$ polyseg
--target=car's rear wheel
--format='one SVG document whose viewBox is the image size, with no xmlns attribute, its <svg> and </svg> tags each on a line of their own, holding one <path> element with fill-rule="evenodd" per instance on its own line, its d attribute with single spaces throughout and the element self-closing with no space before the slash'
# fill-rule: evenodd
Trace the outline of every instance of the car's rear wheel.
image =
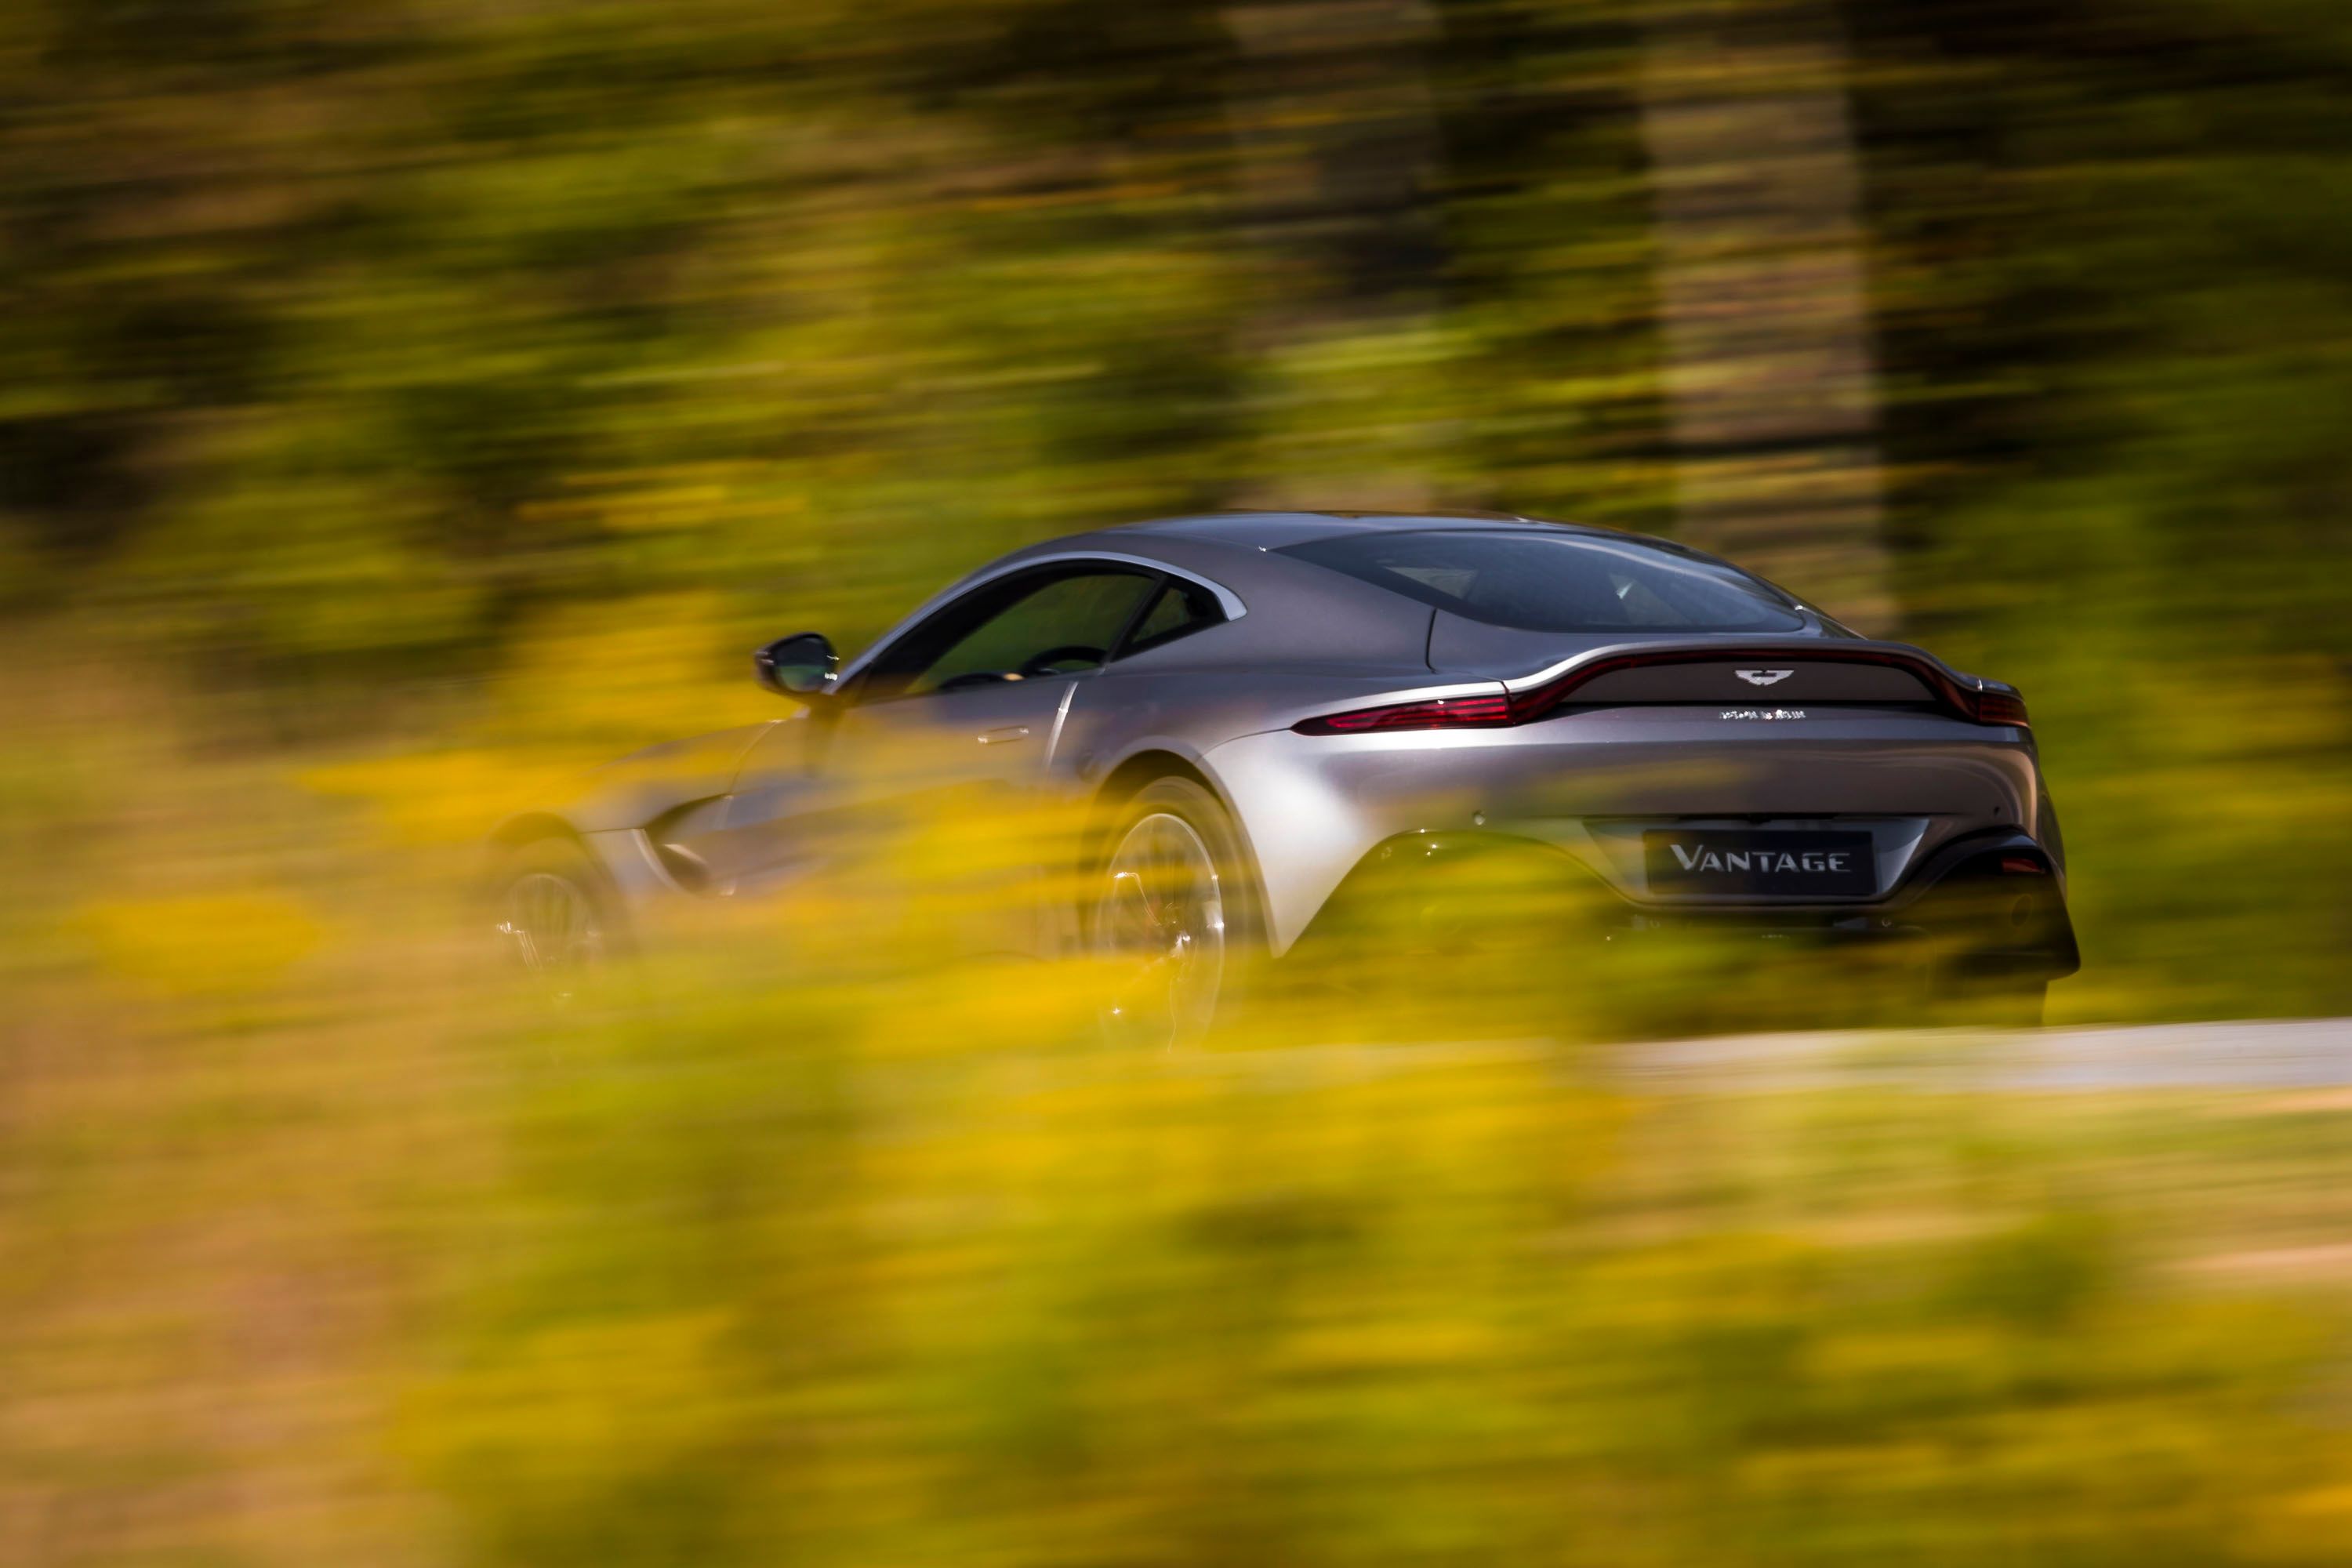
<svg viewBox="0 0 2352 1568">
<path fill-rule="evenodd" d="M 1093 950 L 1108 965 L 1110 992 L 1101 1010 L 1105 1032 L 1116 1043 L 1159 1047 L 1194 1044 L 1205 1037 L 1221 1014 L 1228 1016 L 1260 946 L 1255 905 L 1234 827 L 1213 795 L 1192 780 L 1171 776 L 1152 781 L 1129 800 L 1106 836 L 1090 919 Z"/>
<path fill-rule="evenodd" d="M 585 852 L 567 840 L 550 838 L 523 846 L 504 862 L 495 885 L 493 917 L 498 936 L 526 973 L 566 995 L 580 979 L 602 967 L 612 953 L 614 931 L 600 873 Z"/>
</svg>

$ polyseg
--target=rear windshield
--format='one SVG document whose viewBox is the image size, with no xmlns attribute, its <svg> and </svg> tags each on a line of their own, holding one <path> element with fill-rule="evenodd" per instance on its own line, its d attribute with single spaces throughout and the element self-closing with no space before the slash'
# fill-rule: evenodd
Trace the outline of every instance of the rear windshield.
<svg viewBox="0 0 2352 1568">
<path fill-rule="evenodd" d="M 1280 552 L 1338 571 L 1457 615 L 1497 626 L 1557 633 L 1643 631 L 1755 632 L 1802 630 L 1807 624 L 1796 602 L 1771 585 L 1722 563 L 1655 542 L 1588 534 L 1452 531 L 1345 535 L 1287 547 Z"/>
</svg>

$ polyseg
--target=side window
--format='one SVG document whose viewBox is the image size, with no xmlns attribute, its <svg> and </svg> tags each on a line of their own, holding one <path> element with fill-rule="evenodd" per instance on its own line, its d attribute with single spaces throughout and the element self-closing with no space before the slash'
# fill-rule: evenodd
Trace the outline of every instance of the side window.
<svg viewBox="0 0 2352 1568">
<path fill-rule="evenodd" d="M 1119 658 L 1144 651 L 1222 622 L 1224 615 L 1210 592 L 1185 580 L 1170 578 L 1118 649 Z"/>
<path fill-rule="evenodd" d="M 991 584 L 944 610 L 910 633 L 876 662 L 867 689 L 869 700 L 913 695 L 1080 672 L 1101 665 L 1155 584 L 1155 578 L 1139 572 L 1082 569 Z"/>
</svg>

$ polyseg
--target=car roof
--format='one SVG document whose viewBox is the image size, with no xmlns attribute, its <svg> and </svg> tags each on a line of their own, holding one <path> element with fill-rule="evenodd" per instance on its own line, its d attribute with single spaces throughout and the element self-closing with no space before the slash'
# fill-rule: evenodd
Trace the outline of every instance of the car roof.
<svg viewBox="0 0 2352 1568">
<path fill-rule="evenodd" d="M 1383 512 L 1349 510 L 1238 511 L 1170 517 L 1045 540 L 1001 557 L 936 593 L 843 669 L 848 679 L 880 648 L 956 598 L 988 581 L 1037 566 L 1093 561 L 1168 571 L 1217 592 L 1239 634 L 1226 633 L 1218 645 L 1226 658 L 1260 667 L 1288 658 L 1423 667 L 1433 617 L 1439 611 L 1391 588 L 1286 553 L 1293 546 L 1334 538 L 1432 532 L 1519 532 L 1607 539 L 1682 551 L 1673 542 L 1620 530 L 1557 522 L 1499 512 Z"/>
<path fill-rule="evenodd" d="M 1149 534 L 1271 551 L 1339 535 L 1504 529 L 1608 534 L 1615 531 L 1496 511 L 1415 512 L 1334 510 L 1234 511 L 1181 516 L 1139 522 L 1100 531 L 1113 535 Z"/>
<path fill-rule="evenodd" d="M 1297 593 L 1308 592 L 1307 584 L 1328 575 L 1355 584 L 1348 575 L 1296 561 L 1284 554 L 1292 547 L 1335 538 L 1433 532 L 1523 532 L 1603 539 L 1685 551 L 1670 542 L 1619 530 L 1559 522 L 1503 512 L 1393 512 L 1350 510 L 1268 510 L 1196 514 L 1130 523 L 1042 542 L 1001 558 L 955 586 L 957 592 L 980 579 L 1022 566 L 1078 557 L 1096 557 L 1171 569 L 1231 587 L 1290 583 Z M 1383 588 L 1372 588 L 1382 605 L 1412 602 Z"/>
</svg>

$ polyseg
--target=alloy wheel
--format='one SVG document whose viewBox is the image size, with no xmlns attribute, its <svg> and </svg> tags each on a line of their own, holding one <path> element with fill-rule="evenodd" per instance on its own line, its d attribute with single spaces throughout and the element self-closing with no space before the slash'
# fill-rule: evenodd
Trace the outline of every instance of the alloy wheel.
<svg viewBox="0 0 2352 1568">
<path fill-rule="evenodd" d="M 1106 1031 L 1121 1043 L 1164 1046 L 1196 1040 L 1207 1032 L 1223 983 L 1226 953 L 1225 900 L 1215 861 L 1198 831 L 1180 816 L 1160 811 L 1143 816 L 1129 827 L 1108 861 L 1097 917 L 1097 951 L 1117 964 L 1116 988 L 1104 1015 Z"/>
<path fill-rule="evenodd" d="M 593 900 L 578 883 L 555 872 L 541 870 L 525 873 L 509 887 L 498 931 L 507 939 L 527 972 L 541 979 L 559 979 L 595 966 L 604 955 L 604 931 Z"/>
</svg>

